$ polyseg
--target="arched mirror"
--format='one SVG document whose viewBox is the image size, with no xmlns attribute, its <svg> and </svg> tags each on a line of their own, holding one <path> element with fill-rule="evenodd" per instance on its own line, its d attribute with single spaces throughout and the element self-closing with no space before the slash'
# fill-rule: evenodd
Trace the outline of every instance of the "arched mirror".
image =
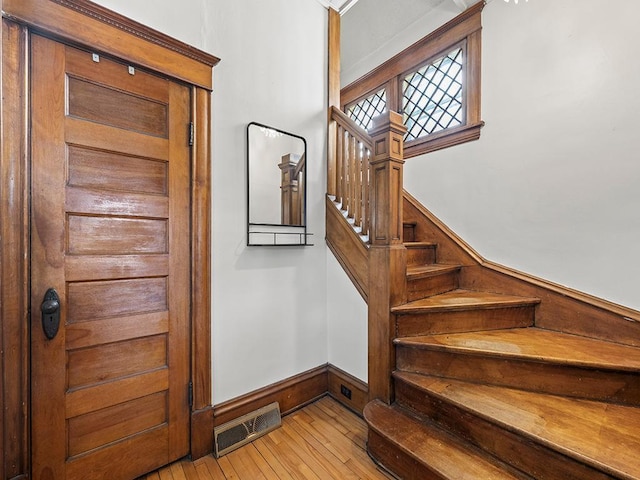
<svg viewBox="0 0 640 480">
<path fill-rule="evenodd" d="M 307 245 L 306 208 L 306 142 L 304 138 L 272 127 L 253 122 L 247 126 L 248 216 L 247 245 L 274 246 Z"/>
</svg>

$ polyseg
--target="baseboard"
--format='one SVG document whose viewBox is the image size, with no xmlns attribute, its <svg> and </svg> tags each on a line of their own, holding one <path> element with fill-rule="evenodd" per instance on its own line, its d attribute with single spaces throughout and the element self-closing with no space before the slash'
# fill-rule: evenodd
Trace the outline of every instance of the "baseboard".
<svg viewBox="0 0 640 480">
<path fill-rule="evenodd" d="M 195 411 L 191 413 L 191 452 L 190 454 L 192 461 L 210 454 L 213 450 L 213 436 L 212 434 L 214 426 L 214 410 L 212 406 L 201 410 Z"/>
<path fill-rule="evenodd" d="M 360 416 L 363 416 L 363 410 L 368 401 L 368 386 L 365 382 L 330 364 L 328 366 L 328 392 L 331 397 Z"/>
<path fill-rule="evenodd" d="M 280 412 L 284 415 L 302 407 L 327 394 L 328 388 L 328 365 L 326 364 L 289 378 L 214 406 L 214 426 L 220 425 L 276 401 L 280 404 Z"/>
</svg>

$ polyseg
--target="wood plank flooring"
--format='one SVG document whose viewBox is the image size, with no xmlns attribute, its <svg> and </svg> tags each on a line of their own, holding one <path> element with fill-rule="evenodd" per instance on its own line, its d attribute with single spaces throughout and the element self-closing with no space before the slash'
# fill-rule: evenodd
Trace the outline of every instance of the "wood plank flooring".
<svg viewBox="0 0 640 480">
<path fill-rule="evenodd" d="M 209 455 L 193 462 L 183 460 L 140 478 L 139 480 L 313 480 L 375 480 L 379 479 L 386 480 L 394 478 L 376 466 L 366 453 L 367 430 L 364 421 L 327 396 L 302 409 L 284 417 L 282 421 L 282 427 L 218 459 Z"/>
</svg>

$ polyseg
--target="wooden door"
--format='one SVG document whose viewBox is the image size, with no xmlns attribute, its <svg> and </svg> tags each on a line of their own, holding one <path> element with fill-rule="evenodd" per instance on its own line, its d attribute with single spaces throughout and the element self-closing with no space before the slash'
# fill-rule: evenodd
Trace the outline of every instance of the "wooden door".
<svg viewBox="0 0 640 480">
<path fill-rule="evenodd" d="M 34 479 L 130 479 L 184 456 L 189 452 L 190 266 L 190 153 L 189 149 L 190 91 L 187 87 L 115 61 L 34 35 L 31 44 L 31 148 L 32 168 L 31 233 L 32 469 Z M 61 307 L 59 333 L 48 340 L 42 327 L 40 308 L 48 288 L 57 290 Z"/>
</svg>

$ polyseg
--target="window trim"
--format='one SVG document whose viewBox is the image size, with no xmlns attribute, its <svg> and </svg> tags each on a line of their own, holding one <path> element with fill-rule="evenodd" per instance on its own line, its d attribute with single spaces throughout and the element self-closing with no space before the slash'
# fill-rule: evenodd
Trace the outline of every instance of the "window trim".
<svg viewBox="0 0 640 480">
<path fill-rule="evenodd" d="M 341 110 L 346 111 L 346 107 L 363 99 L 382 88 L 386 88 L 387 108 L 401 113 L 402 93 L 402 83 L 405 75 L 446 54 L 460 44 L 464 44 L 466 49 L 464 97 L 464 123 L 405 143 L 404 156 L 408 158 L 477 139 L 480 137 L 480 131 L 484 123 L 481 119 L 481 14 L 486 2 L 481 0 L 441 27 L 434 31 L 341 90 Z"/>
</svg>

